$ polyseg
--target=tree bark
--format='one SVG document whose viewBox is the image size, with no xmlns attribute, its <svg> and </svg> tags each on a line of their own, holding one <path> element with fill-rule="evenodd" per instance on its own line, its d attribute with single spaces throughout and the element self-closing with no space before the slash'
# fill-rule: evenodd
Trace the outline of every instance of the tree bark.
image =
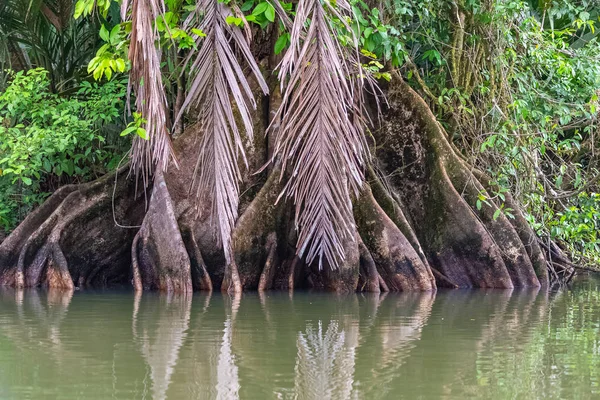
<svg viewBox="0 0 600 400">
<path fill-rule="evenodd" d="M 269 137 L 262 135 L 272 115 L 268 107 L 279 104 L 280 97 L 264 98 L 255 117 L 256 139 L 249 157 L 251 170 L 244 176 L 240 214 L 233 236 L 234 259 L 227 265 L 212 222 L 208 216 L 211 205 L 199 202 L 190 187 L 199 150 L 198 139 L 201 134 L 193 125 L 174 140 L 174 149 L 182 167 L 154 176 L 153 187 L 146 190 L 137 186 L 135 179 L 125 177 L 125 168 L 91 183 L 60 188 L 0 244 L 0 284 L 6 286 L 67 288 L 123 284 L 136 289 L 186 293 L 196 290 L 219 290 L 236 293 L 246 290 L 260 290 L 308 288 L 338 292 L 434 290 L 438 287 L 496 287 L 537 286 L 548 283 L 547 261 L 533 233 L 511 197 L 507 197 L 507 205 L 515 210 L 515 220 L 497 212 L 499 205 L 492 203 L 479 209 L 475 206 L 478 196 L 492 190 L 484 174 L 470 166 L 450 145 L 445 132 L 421 97 L 398 76 L 394 76 L 389 91 L 389 106 L 379 128 L 374 133 L 376 144 L 372 167 L 367 172 L 368 179 L 359 198 L 354 199 L 355 236 L 344 243 L 346 259 L 338 269 L 307 264 L 296 256 L 296 232 L 293 220 L 293 205 L 283 199 L 277 201 L 282 185 L 278 165 L 273 165 L 266 176 L 251 174 L 269 158 Z"/>
</svg>

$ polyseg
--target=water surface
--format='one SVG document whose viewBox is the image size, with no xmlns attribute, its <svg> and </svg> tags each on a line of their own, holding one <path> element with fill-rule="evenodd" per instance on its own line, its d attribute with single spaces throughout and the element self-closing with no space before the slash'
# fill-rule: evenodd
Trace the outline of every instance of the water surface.
<svg viewBox="0 0 600 400">
<path fill-rule="evenodd" d="M 569 290 L 554 291 L 540 290 L 457 290 L 428 293 L 335 296 L 330 294 L 294 293 L 245 294 L 241 297 L 201 294 L 186 298 L 124 292 L 92 292 L 0 291 L 0 399 L 356 399 L 569 398 L 600 398 L 600 283 L 588 279 Z"/>
</svg>

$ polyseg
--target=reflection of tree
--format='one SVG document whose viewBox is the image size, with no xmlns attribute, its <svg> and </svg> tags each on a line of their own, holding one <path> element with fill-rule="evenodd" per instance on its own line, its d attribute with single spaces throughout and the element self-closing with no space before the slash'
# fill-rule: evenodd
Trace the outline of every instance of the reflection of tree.
<svg viewBox="0 0 600 400">
<path fill-rule="evenodd" d="M 202 294 L 194 295 L 191 309 L 188 332 L 185 338 L 185 342 L 179 351 L 179 355 L 167 393 L 167 399 L 237 399 L 240 385 L 236 354 L 233 346 L 232 339 L 236 329 L 236 318 L 242 296 L 237 295 L 231 298 L 218 293 L 208 295 Z"/>
<path fill-rule="evenodd" d="M 492 369 L 501 374 L 506 373 L 499 384 L 509 385 L 518 382 L 519 378 L 511 376 L 520 372 L 511 365 L 502 365 L 500 360 L 503 354 L 517 354 L 530 342 L 531 334 L 546 318 L 547 303 L 544 296 L 538 296 L 538 289 L 518 291 L 503 290 L 451 291 L 440 291 L 437 295 L 431 311 L 431 317 L 421 333 L 421 339 L 412 350 L 405 367 L 396 376 L 390 386 L 400 390 L 401 398 L 413 398 L 417 396 L 442 399 L 470 397 L 483 398 L 497 397 L 506 398 L 500 394 L 500 386 L 493 389 L 489 387 L 481 372 Z"/>
<path fill-rule="evenodd" d="M 399 390 L 394 387 L 394 382 L 403 373 L 402 369 L 413 349 L 421 338 L 422 331 L 428 322 L 436 295 L 434 291 L 424 293 L 410 293 L 390 294 L 383 300 L 377 303 L 376 313 L 372 311 L 366 315 L 376 315 L 372 322 L 361 330 L 361 345 L 358 350 L 357 355 L 358 364 L 355 381 L 356 397 L 369 399 L 386 398 Z"/>
<path fill-rule="evenodd" d="M 90 293 L 73 295 L 73 291 L 55 291 L 33 290 L 18 291 L 2 290 L 0 296 L 0 346 L 2 357 L 0 364 L 0 398 L 79 398 L 83 396 L 87 398 L 112 398 L 131 399 L 143 394 L 143 364 L 134 350 L 131 339 L 131 297 L 120 295 L 115 303 L 115 297 Z"/>
<path fill-rule="evenodd" d="M 111 398 L 196 399 L 280 398 L 293 399 L 367 399 L 479 397 L 524 398 L 531 394 L 546 398 L 596 398 L 600 379 L 600 291 L 596 288 L 555 292 L 531 290 L 445 291 L 426 293 L 339 296 L 295 293 L 292 299 L 282 294 L 224 296 L 220 294 L 173 297 L 146 294 L 134 299 L 131 295 L 30 291 L 1 291 L 0 299 L 0 398 L 19 398 L 17 390 L 31 390 L 30 398 L 61 397 Z"/>
<path fill-rule="evenodd" d="M 600 319 L 600 290 L 593 281 L 582 287 L 550 293 L 544 292 L 537 295 L 535 299 L 526 299 L 527 293 L 514 294 L 506 313 L 506 320 L 513 323 L 497 324 L 495 331 L 487 335 L 486 340 L 482 341 L 477 352 L 477 386 L 473 386 L 471 392 L 483 397 L 492 395 L 504 398 L 523 398 L 527 397 L 550 398 L 600 398 L 600 327 L 597 323 Z M 493 363 L 490 359 L 490 354 L 494 354 Z M 498 351 L 501 346 L 504 351 Z"/>
<path fill-rule="evenodd" d="M 73 291 L 51 290 L 43 293 L 37 290 L 8 289 L 1 292 L 2 302 L 15 302 L 17 319 L 9 314 L 5 314 L 0 317 L 0 326 L 5 328 L 2 333 L 11 338 L 13 344 L 27 350 L 35 340 L 47 342 L 49 345 L 40 350 L 51 356 L 55 356 L 58 362 L 63 351 L 63 345 L 60 333 L 60 325 L 66 315 L 73 295 Z M 29 332 L 29 338 L 23 337 L 23 332 Z"/>
<path fill-rule="evenodd" d="M 232 326 L 232 322 L 229 317 L 224 324 L 223 337 L 217 367 L 217 378 L 218 378 L 216 387 L 218 399 L 235 399 L 239 398 L 238 392 L 240 388 L 238 374 L 238 369 L 234 362 L 234 358 L 231 347 Z"/>
<path fill-rule="evenodd" d="M 150 368 L 152 383 L 153 398 L 159 400 L 165 399 L 174 369 L 179 357 L 179 352 L 186 336 L 189 324 L 191 304 L 191 296 L 155 296 L 147 295 L 142 297 L 140 293 L 136 293 L 132 323 L 133 338 L 140 345 L 140 349 L 144 359 Z M 148 319 L 146 314 L 154 316 Z M 143 314 L 142 319 L 139 315 Z"/>
</svg>

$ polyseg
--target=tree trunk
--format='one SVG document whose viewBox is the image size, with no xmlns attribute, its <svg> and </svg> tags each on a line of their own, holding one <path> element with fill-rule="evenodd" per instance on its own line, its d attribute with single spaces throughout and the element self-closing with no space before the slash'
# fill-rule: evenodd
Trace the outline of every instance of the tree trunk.
<svg viewBox="0 0 600 400">
<path fill-rule="evenodd" d="M 190 191 L 200 132 L 192 126 L 174 140 L 174 149 L 182 167 L 154 176 L 153 188 L 141 189 L 123 169 L 89 184 L 63 187 L 57 191 L 0 244 L 0 285 L 19 287 L 45 286 L 66 288 L 123 284 L 139 290 L 156 290 L 187 293 L 196 290 L 219 289 L 229 291 L 309 288 L 339 292 L 433 290 L 437 287 L 496 287 L 539 286 L 547 283 L 546 260 L 533 233 L 510 196 L 506 203 L 515 210 L 515 220 L 497 211 L 500 205 L 492 203 L 476 209 L 478 195 L 492 189 L 484 174 L 473 169 L 450 145 L 445 132 L 421 97 L 395 75 L 389 94 L 389 106 L 378 130 L 373 133 L 376 143 L 372 168 L 362 193 L 354 202 L 356 234 L 344 244 L 346 255 L 344 263 L 336 269 L 307 264 L 296 256 L 296 237 L 292 205 L 284 200 L 276 201 L 282 187 L 278 165 L 271 167 L 267 176 L 251 174 L 268 160 L 270 144 L 263 134 L 272 114 L 268 108 L 279 105 L 280 97 L 264 98 L 255 116 L 256 139 L 250 157 L 250 171 L 244 176 L 240 214 L 233 236 L 234 259 L 227 265 L 213 225 L 208 216 L 211 204 L 199 203 Z"/>
</svg>

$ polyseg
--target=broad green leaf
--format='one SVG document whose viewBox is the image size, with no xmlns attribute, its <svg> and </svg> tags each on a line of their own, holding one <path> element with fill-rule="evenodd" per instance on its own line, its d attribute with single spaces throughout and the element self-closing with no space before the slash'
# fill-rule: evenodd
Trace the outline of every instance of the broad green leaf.
<svg viewBox="0 0 600 400">
<path fill-rule="evenodd" d="M 274 49 L 275 54 L 279 54 L 282 51 L 288 46 L 290 37 L 289 33 L 285 33 L 278 38 L 275 44 Z"/>
<path fill-rule="evenodd" d="M 248 11 L 254 6 L 254 2 L 253 0 L 249 0 L 245 2 L 244 2 L 240 9 L 244 12 Z"/>
<path fill-rule="evenodd" d="M 100 30 L 99 35 L 105 42 L 109 42 L 110 40 L 109 33 L 105 26 L 103 24 Z"/>
<path fill-rule="evenodd" d="M 264 13 L 266 18 L 271 22 L 274 22 L 275 18 L 275 11 L 274 7 L 270 4 L 268 4 L 268 6 Z"/>
<path fill-rule="evenodd" d="M 264 13 L 269 8 L 270 4 L 266 2 L 261 2 L 255 7 L 252 13 L 253 15 L 257 16 Z"/>
<path fill-rule="evenodd" d="M 498 209 L 494 212 L 493 217 L 494 222 L 499 217 L 502 212 L 502 210 L 501 209 Z"/>
</svg>

